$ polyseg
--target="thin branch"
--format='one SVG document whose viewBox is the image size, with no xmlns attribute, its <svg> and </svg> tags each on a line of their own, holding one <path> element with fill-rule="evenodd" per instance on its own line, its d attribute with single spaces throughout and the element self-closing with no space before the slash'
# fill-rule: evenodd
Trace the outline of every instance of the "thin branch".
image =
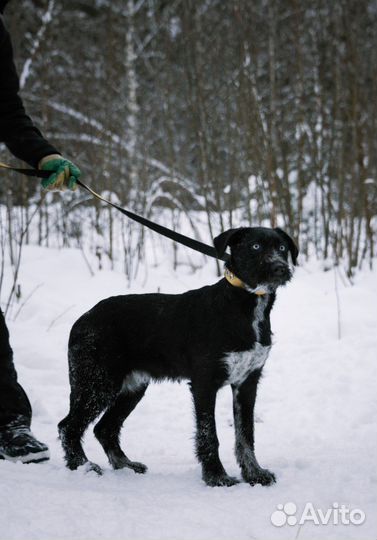
<svg viewBox="0 0 377 540">
<path fill-rule="evenodd" d="M 52 320 L 50 324 L 46 330 L 46 332 L 50 332 L 49 331 L 56 322 L 58 320 L 61 318 L 69 311 L 73 308 L 74 308 L 76 304 L 75 304 L 68 306 L 65 310 Z"/>
<path fill-rule="evenodd" d="M 46 12 L 42 17 L 42 24 L 37 33 L 30 50 L 30 55 L 24 63 L 21 73 L 20 78 L 20 89 L 22 90 L 25 86 L 30 74 L 31 70 L 31 65 L 34 58 L 39 48 L 42 41 L 48 25 L 52 20 L 52 16 L 55 5 L 55 0 L 49 0 Z"/>
<path fill-rule="evenodd" d="M 21 311 L 26 304 L 38 289 L 43 286 L 44 283 L 40 283 L 35 287 L 25 299 L 23 303 L 20 306 L 15 315 L 13 319 L 13 321 L 15 321 L 19 315 Z"/>
</svg>

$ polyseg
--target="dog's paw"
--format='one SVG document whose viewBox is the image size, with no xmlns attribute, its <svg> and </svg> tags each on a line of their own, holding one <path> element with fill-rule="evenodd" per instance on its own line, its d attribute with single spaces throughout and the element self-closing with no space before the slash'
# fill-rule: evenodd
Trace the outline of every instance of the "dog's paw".
<svg viewBox="0 0 377 540">
<path fill-rule="evenodd" d="M 227 473 L 222 473 L 224 474 L 216 475 L 207 475 L 203 476 L 203 479 L 206 484 L 211 487 L 229 487 L 235 485 L 239 483 L 239 480 L 226 474 Z"/>
<path fill-rule="evenodd" d="M 138 474 L 144 474 L 147 472 L 148 468 L 145 464 L 138 462 L 130 461 L 128 465 L 126 466 L 128 467 Z"/>
<path fill-rule="evenodd" d="M 146 473 L 147 469 L 147 466 L 140 462 L 132 461 L 124 455 L 122 457 L 110 455 L 109 460 L 112 466 L 116 470 L 127 468 L 132 469 L 135 473 L 142 474 Z"/>
<path fill-rule="evenodd" d="M 264 485 L 262 486 L 267 486 L 271 485 L 276 482 L 275 474 L 267 469 L 259 468 L 254 470 L 243 475 L 244 480 L 252 486 L 259 484 Z"/>
<path fill-rule="evenodd" d="M 103 474 L 102 468 L 98 465 L 90 461 L 87 461 L 87 462 L 77 468 L 78 471 L 83 471 L 84 473 L 88 473 L 93 472 L 100 476 L 104 475 Z"/>
</svg>

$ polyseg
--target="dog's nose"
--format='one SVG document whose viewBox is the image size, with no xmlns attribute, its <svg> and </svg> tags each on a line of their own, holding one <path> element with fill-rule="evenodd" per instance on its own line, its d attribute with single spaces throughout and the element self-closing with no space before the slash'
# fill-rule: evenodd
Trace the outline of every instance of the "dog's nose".
<svg viewBox="0 0 377 540">
<path fill-rule="evenodd" d="M 286 273 L 287 270 L 285 265 L 284 264 L 279 262 L 274 262 L 271 267 L 271 271 L 274 277 L 283 277 Z"/>
</svg>

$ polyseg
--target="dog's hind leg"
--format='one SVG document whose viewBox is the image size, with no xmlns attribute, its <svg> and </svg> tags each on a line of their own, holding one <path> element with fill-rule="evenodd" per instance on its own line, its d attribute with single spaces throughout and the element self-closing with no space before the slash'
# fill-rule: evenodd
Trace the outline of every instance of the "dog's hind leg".
<svg viewBox="0 0 377 540">
<path fill-rule="evenodd" d="M 114 469 L 129 468 L 133 470 L 137 473 L 145 473 L 147 468 L 144 464 L 132 461 L 125 455 L 120 446 L 119 441 L 120 431 L 125 420 L 135 408 L 144 395 L 148 385 L 148 382 L 143 382 L 139 387 L 130 389 L 124 388 L 107 410 L 95 427 L 94 432 L 96 437 L 102 446 L 108 458 L 110 463 Z"/>
<path fill-rule="evenodd" d="M 71 385 L 70 404 L 70 409 L 68 415 L 58 424 L 58 430 L 65 456 L 67 467 L 73 470 L 87 463 L 88 470 L 93 470 L 100 474 L 101 470 L 99 466 L 93 463 L 89 462 L 84 452 L 81 440 L 88 426 L 113 400 L 119 390 L 115 385 L 114 381 L 110 380 L 104 370 L 92 366 L 88 367 L 82 361 L 79 368 L 74 363 L 72 353 L 70 356 L 70 381 Z"/>
<path fill-rule="evenodd" d="M 88 470 L 93 470 L 99 474 L 102 472 L 99 466 L 89 461 L 83 449 L 81 440 L 88 426 L 101 412 L 106 406 L 88 399 L 88 395 L 84 394 L 78 395 L 74 392 L 71 392 L 71 404 L 69 413 L 58 425 L 59 435 L 64 452 L 66 464 L 69 469 L 74 470 L 83 465 L 87 464 Z"/>
</svg>

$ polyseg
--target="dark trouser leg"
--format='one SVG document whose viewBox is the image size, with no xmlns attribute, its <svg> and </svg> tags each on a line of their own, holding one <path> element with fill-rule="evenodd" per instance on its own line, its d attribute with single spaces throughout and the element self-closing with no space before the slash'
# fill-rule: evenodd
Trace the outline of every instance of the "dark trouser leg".
<svg viewBox="0 0 377 540">
<path fill-rule="evenodd" d="M 24 463 L 39 462 L 49 459 L 49 454 L 48 447 L 44 444 L 35 439 L 30 430 L 31 417 L 32 415 L 31 406 L 26 394 L 17 381 L 17 374 L 14 367 L 12 350 L 9 343 L 9 333 L 2 313 L 0 310 L 0 459 L 6 459 L 12 461 L 20 461 Z"/>
<path fill-rule="evenodd" d="M 32 413 L 30 403 L 25 392 L 17 381 L 17 374 L 13 362 L 13 354 L 9 342 L 9 334 L 2 311 L 0 311 L 0 430 L 10 425 L 17 425 L 30 426 Z"/>
</svg>

